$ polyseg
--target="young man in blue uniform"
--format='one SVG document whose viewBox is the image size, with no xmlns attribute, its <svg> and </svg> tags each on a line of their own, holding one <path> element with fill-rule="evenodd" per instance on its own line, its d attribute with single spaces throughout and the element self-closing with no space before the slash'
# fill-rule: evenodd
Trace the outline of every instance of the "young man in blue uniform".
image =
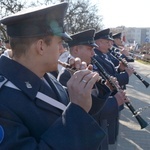
<svg viewBox="0 0 150 150">
<path fill-rule="evenodd" d="M 68 45 L 70 50 L 70 53 L 67 59 L 67 62 L 68 64 L 71 58 L 75 58 L 77 57 L 81 59 L 81 61 L 87 63 L 87 64 L 91 64 L 91 57 L 93 57 L 94 53 L 94 47 L 98 47 L 97 46 L 94 41 L 95 30 L 94 29 L 91 29 L 83 31 L 71 35 L 72 40 L 68 41 Z M 93 88 L 92 93 L 92 97 L 93 99 L 92 104 L 93 104 L 91 109 L 89 113 L 92 115 L 93 115 L 99 112 L 103 106 L 107 99 L 110 93 L 110 92 L 109 88 L 105 85 L 104 85 L 97 83 L 96 82 L 96 86 L 99 86 L 99 90 L 98 92 L 96 88 Z M 58 80 L 63 86 L 67 86 L 67 83 L 69 79 L 70 79 L 72 74 L 66 68 L 62 68 L 58 75 L 57 81 Z M 83 62 L 83 65 L 84 67 L 84 63 Z"/>
<path fill-rule="evenodd" d="M 74 35 L 71 35 L 72 40 L 68 41 L 68 43 L 70 54 L 69 54 L 67 59 L 67 63 L 69 63 L 69 59 L 71 58 L 75 58 L 78 57 L 82 60 L 81 61 L 87 62 L 85 63 L 90 64 L 91 62 L 91 57 L 93 57 L 94 53 L 94 47 L 98 47 L 97 46 L 94 41 L 95 30 L 94 29 L 91 29 L 83 31 L 73 34 Z M 68 69 L 62 68 L 63 69 L 59 72 L 58 79 L 62 85 L 66 86 L 67 84 L 67 82 L 71 76 L 71 74 L 66 70 Z"/>
<path fill-rule="evenodd" d="M 113 45 L 110 50 L 111 51 L 115 53 L 122 58 L 123 58 L 128 62 L 134 62 L 134 59 L 130 56 L 128 51 L 124 49 L 124 47 L 122 41 L 122 33 L 120 32 L 116 33 L 115 32 L 112 36 L 113 40 Z"/>
<path fill-rule="evenodd" d="M 118 81 L 120 85 L 123 85 L 128 84 L 129 78 L 133 73 L 133 68 L 126 68 L 128 67 L 120 68 L 120 70 L 118 65 L 118 67 L 114 66 L 113 61 L 112 63 L 111 59 L 109 55 L 108 56 L 109 50 L 111 47 L 112 46 L 110 40 L 114 40 L 109 36 L 110 29 L 105 29 L 100 31 L 95 34 L 95 38 L 94 38 L 96 42 L 96 43 L 99 47 L 95 49 L 95 53 L 97 54 L 96 58 L 97 58 L 102 66 L 106 69 L 109 74 L 117 78 Z M 119 73 L 118 71 L 119 68 Z M 123 72 L 120 72 L 121 71 Z"/>
<path fill-rule="evenodd" d="M 95 51 L 96 55 L 94 57 L 102 66 L 109 75 L 116 77 L 118 81 L 120 86 L 127 84 L 129 80 L 129 76 L 132 75 L 132 74 L 134 70 L 131 68 L 124 68 L 125 71 L 121 72 L 118 72 L 110 58 L 108 54 L 111 47 L 112 46 L 110 41 L 114 40 L 110 37 L 110 29 L 105 29 L 100 31 L 95 34 L 95 39 L 94 37 L 96 44 L 100 47 L 96 48 L 95 47 Z M 109 140 L 109 144 L 115 144 L 118 133 L 118 129 L 119 111 L 123 109 L 122 105 L 121 104 L 118 108 L 118 116 L 115 117 L 111 117 L 107 120 L 109 125 L 108 128 Z M 98 72 L 100 71 L 95 67 L 94 66 L 94 70 Z M 114 94 L 111 95 L 114 97 Z"/>
<path fill-rule="evenodd" d="M 91 61 L 91 57 L 93 57 L 95 53 L 94 52 L 94 48 L 99 46 L 96 45 L 94 40 L 95 30 L 91 29 L 90 30 L 86 30 L 81 32 L 76 33 L 72 35 L 71 36 L 72 40 L 67 42 L 70 48 L 70 56 L 68 57 L 68 61 L 69 63 L 69 58 L 74 57 L 72 58 L 78 57 L 83 61 L 90 65 Z M 92 115 L 97 121 L 100 125 L 105 131 L 107 134 L 107 119 L 118 115 L 118 106 L 123 104 L 125 102 L 124 100 L 125 96 L 123 92 L 119 92 L 115 94 L 115 98 L 111 96 L 107 97 L 106 97 L 110 92 L 106 89 L 106 85 L 104 85 L 96 84 L 96 88 L 99 93 L 98 92 L 97 97 L 101 97 L 101 102 L 102 101 L 104 101 L 102 99 L 106 99 L 105 102 L 104 106 L 102 105 L 100 106 L 99 104 L 99 113 L 93 114 L 92 112 Z M 64 68 L 59 74 L 58 79 L 64 86 L 66 86 L 69 79 L 70 79 L 71 75 L 68 70 Z M 108 136 L 106 136 L 99 148 L 99 150 L 107 150 L 108 148 Z M 93 101 L 91 102 L 95 103 L 96 99 L 96 95 L 94 91 Z M 95 91 L 95 89 L 92 90 Z M 91 113 L 91 112 L 92 111 L 88 112 Z"/>
<path fill-rule="evenodd" d="M 36 149 L 40 150 L 92 150 L 97 150 L 105 135 L 104 131 L 100 127 L 90 114 L 88 114 L 92 105 L 91 92 L 94 85 L 99 78 L 98 74 L 86 69 L 86 64 L 83 69 L 73 74 L 67 84 L 68 88 L 69 98 L 65 90 L 59 82 L 52 76 L 46 73 L 48 72 L 56 70 L 58 63 L 59 51 L 62 46 L 62 39 L 71 39 L 64 31 L 63 26 L 63 20 L 69 3 L 61 3 L 53 6 L 20 13 L 4 18 L 0 22 L 1 23 L 7 26 L 7 32 L 10 38 L 10 43 L 13 53 L 12 59 L 5 56 L 0 57 L 0 149 L 3 150 L 9 149 L 28 150 Z M 80 59 L 74 60 L 70 63 L 80 70 L 82 65 Z"/>
</svg>

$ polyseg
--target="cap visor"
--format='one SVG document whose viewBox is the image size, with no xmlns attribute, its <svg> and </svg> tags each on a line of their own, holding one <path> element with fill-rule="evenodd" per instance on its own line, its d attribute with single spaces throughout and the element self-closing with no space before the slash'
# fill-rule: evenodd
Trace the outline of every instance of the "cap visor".
<svg viewBox="0 0 150 150">
<path fill-rule="evenodd" d="M 114 41 L 114 39 L 113 38 L 109 38 L 109 40 Z"/>
<path fill-rule="evenodd" d="M 98 48 L 99 46 L 95 43 L 91 43 L 93 44 L 89 44 L 93 47 L 94 47 Z"/>
<path fill-rule="evenodd" d="M 64 41 L 68 41 L 73 39 L 65 32 L 63 33 L 61 33 L 61 37 L 62 37 Z"/>
</svg>

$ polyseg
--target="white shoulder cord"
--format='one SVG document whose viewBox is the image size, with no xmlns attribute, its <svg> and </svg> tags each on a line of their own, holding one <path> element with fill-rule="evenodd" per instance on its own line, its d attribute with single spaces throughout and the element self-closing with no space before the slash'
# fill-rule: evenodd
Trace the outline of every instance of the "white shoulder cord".
<svg viewBox="0 0 150 150">
<path fill-rule="evenodd" d="M 36 96 L 37 98 L 55 107 L 59 109 L 64 111 L 66 108 L 66 106 L 62 103 L 61 103 L 58 101 L 40 92 L 38 92 Z M 22 91 L 17 87 L 11 82 L 9 81 L 5 83 L 5 86 L 18 90 Z"/>
</svg>

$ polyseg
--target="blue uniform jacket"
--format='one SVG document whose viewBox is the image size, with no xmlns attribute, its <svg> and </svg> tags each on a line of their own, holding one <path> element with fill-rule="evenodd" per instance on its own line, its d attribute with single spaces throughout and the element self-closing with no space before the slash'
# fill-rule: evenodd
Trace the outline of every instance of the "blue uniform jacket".
<svg viewBox="0 0 150 150">
<path fill-rule="evenodd" d="M 93 99 L 92 103 L 93 103 L 92 107 L 89 113 L 90 113 L 105 131 L 107 134 L 107 128 L 108 126 L 107 119 L 110 119 L 118 117 L 118 105 L 116 99 L 114 97 L 110 96 L 110 92 L 106 86 L 98 84 L 96 84 L 96 85 L 99 90 L 100 94 L 99 93 L 98 98 L 94 96 L 92 97 Z M 63 68 L 59 74 L 57 78 L 62 85 L 66 86 L 67 83 L 71 76 L 71 75 L 67 69 Z M 108 148 L 108 137 L 107 135 L 100 146 L 99 150 L 107 150 Z"/>
<path fill-rule="evenodd" d="M 127 73 L 125 72 L 120 73 L 118 72 L 117 71 L 114 65 L 109 57 L 109 54 L 107 58 L 103 53 L 102 54 L 99 50 L 95 49 L 95 53 L 96 53 L 94 57 L 100 64 L 105 70 L 108 74 L 113 76 L 116 77 L 120 85 L 121 86 L 127 84 L 129 80 L 129 77 Z M 118 114 L 115 118 L 115 115 L 111 114 L 110 116 L 112 115 L 114 117 L 109 117 L 107 120 L 108 124 L 108 130 L 109 144 L 114 144 L 116 142 L 118 133 L 119 125 L 118 126 L 119 115 L 119 111 L 123 109 L 124 108 L 123 105 L 118 108 Z M 99 71 L 95 65 L 93 65 L 95 71 L 99 72 Z M 112 98 L 114 98 L 113 96 Z"/>
<path fill-rule="evenodd" d="M 119 65 L 119 60 L 114 56 L 113 56 L 111 52 L 108 52 L 107 54 L 110 59 L 114 65 L 116 67 L 120 66 Z M 118 68 L 116 68 L 116 69 L 117 69 Z"/>
<path fill-rule="evenodd" d="M 129 80 L 129 77 L 127 73 L 125 72 L 120 72 L 120 73 L 116 70 L 114 65 L 109 58 L 106 58 L 104 54 L 99 51 L 100 50 L 95 49 L 95 51 L 96 55 L 94 56 L 96 59 L 103 67 L 109 75 L 116 77 L 118 81 L 120 86 L 127 84 L 128 84 Z M 93 69 L 97 70 L 96 67 Z"/>
<path fill-rule="evenodd" d="M 109 97 L 110 93 L 110 92 L 108 88 L 104 85 L 96 84 L 98 89 L 99 89 L 100 92 L 97 99 L 94 95 L 93 98 L 93 105 L 91 109 L 93 109 L 90 112 L 92 111 L 91 115 L 95 115 L 97 116 L 98 114 L 98 118 L 106 119 L 109 118 L 113 118 L 114 116 L 118 116 L 118 106 L 116 101 L 114 97 L 110 96 Z M 65 86 L 69 79 L 70 79 L 71 75 L 68 70 L 64 69 L 63 69 L 61 73 L 58 75 L 58 79 L 61 84 Z M 92 112 L 95 110 L 95 113 Z M 99 115 L 98 111 L 99 112 L 101 113 Z M 97 113 L 96 111 L 97 109 Z M 99 108 L 99 111 L 98 110 Z"/>
<path fill-rule="evenodd" d="M 19 150 L 36 150 L 34 149 L 43 150 L 92 150 L 97 150 L 97 149 L 105 136 L 105 133 L 100 127 L 95 120 L 80 107 L 72 103 L 69 103 L 69 99 L 65 91 L 59 83 L 52 77 L 45 74 L 44 78 L 48 81 L 49 86 L 32 72 L 20 64 L 4 56 L 0 58 L 0 131 L 4 131 L 0 138 L 0 150 L 8 150 L 12 149 Z M 61 102 L 67 106 L 65 111 L 60 110 L 46 103 L 35 97 L 38 91 L 39 91 Z M 18 90 L 5 86 L 4 77 L 6 78 L 21 90 Z"/>
</svg>

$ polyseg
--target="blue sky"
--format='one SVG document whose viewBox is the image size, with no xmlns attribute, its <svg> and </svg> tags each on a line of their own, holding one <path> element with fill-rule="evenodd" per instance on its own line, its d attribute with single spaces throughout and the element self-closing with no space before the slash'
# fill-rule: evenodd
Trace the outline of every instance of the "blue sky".
<svg viewBox="0 0 150 150">
<path fill-rule="evenodd" d="M 127 27 L 150 27 L 150 1 L 148 0 L 94 0 L 94 4 L 95 2 L 98 6 L 100 11 L 100 14 L 103 18 L 103 23 L 106 28 L 109 27 L 115 27 L 123 25 Z"/>
</svg>

